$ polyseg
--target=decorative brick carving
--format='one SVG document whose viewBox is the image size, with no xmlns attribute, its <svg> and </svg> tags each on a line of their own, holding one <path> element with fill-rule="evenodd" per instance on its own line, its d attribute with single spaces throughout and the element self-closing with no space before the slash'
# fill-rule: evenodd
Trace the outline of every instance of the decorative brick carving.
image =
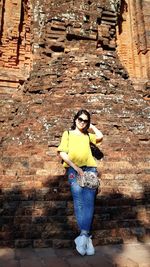
<svg viewBox="0 0 150 267">
<path fill-rule="evenodd" d="M 140 88 L 140 84 L 146 84 L 150 78 L 150 48 L 149 25 L 149 9 L 150 11 L 149 1 L 145 0 L 139 1 L 140 0 L 133 1 L 135 0 L 123 0 L 121 7 L 121 13 L 119 19 L 118 29 L 117 34 L 117 42 L 118 46 L 117 49 L 119 57 L 122 63 L 126 68 L 131 78 L 136 85 Z"/>
<path fill-rule="evenodd" d="M 31 17 L 30 0 L 8 0 L 6 1 L 1 1 L 0 10 L 0 30 L 1 34 L 0 41 L 0 55 L 1 53 L 0 62 L 0 81 L 1 79 L 0 85 L 4 87 L 7 86 L 17 87 L 19 83 L 25 81 L 29 75 L 31 68 L 32 57 L 31 50 Z"/>
</svg>

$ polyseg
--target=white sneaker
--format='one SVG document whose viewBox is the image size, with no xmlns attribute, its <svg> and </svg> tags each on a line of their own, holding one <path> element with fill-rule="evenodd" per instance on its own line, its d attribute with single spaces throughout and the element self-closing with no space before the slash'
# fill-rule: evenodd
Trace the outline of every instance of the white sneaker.
<svg viewBox="0 0 150 267">
<path fill-rule="evenodd" d="M 80 235 L 82 236 L 79 236 L 74 240 L 76 245 L 76 249 L 83 257 L 86 253 L 88 239 L 88 237 L 84 235 Z"/>
<path fill-rule="evenodd" d="M 92 241 L 91 237 L 88 237 L 87 245 L 86 254 L 89 255 L 94 255 L 95 253 L 95 249 L 92 243 Z"/>
</svg>

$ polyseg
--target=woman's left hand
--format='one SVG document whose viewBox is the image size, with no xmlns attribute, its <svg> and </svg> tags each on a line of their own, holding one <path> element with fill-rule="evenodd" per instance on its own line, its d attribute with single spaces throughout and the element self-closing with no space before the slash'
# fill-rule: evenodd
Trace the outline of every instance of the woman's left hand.
<svg viewBox="0 0 150 267">
<path fill-rule="evenodd" d="M 94 125 L 90 123 L 89 129 L 93 130 L 93 127 Z"/>
<path fill-rule="evenodd" d="M 96 135 L 96 142 L 98 142 L 102 141 L 103 137 L 103 135 L 101 131 L 96 128 L 98 127 L 94 126 L 96 125 L 90 124 L 89 129 L 91 129 Z"/>
</svg>

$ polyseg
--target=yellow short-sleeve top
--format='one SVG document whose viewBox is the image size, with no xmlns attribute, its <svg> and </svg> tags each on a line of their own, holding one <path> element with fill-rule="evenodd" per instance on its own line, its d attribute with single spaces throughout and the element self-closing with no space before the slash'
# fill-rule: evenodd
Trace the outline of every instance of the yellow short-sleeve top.
<svg viewBox="0 0 150 267">
<path fill-rule="evenodd" d="M 84 166 L 95 167 L 97 166 L 96 162 L 93 156 L 92 155 L 90 147 L 90 142 L 96 144 L 96 135 L 94 134 L 89 133 L 88 135 L 86 134 L 77 135 L 72 131 L 65 131 L 62 136 L 60 144 L 58 147 L 57 151 L 60 152 L 66 152 L 68 155 L 70 160 L 80 167 Z M 68 166 L 64 161 L 63 165 L 64 167 L 68 167 Z"/>
</svg>

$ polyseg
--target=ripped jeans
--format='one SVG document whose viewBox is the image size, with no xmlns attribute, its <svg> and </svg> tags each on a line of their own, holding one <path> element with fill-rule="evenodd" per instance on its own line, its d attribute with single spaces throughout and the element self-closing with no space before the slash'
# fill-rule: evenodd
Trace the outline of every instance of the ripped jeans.
<svg viewBox="0 0 150 267">
<path fill-rule="evenodd" d="M 94 205 L 95 201 L 96 189 L 91 189 L 87 187 L 80 187 L 77 182 L 76 178 L 77 172 L 71 167 L 69 167 L 67 171 L 68 176 L 68 180 L 70 184 L 72 196 L 73 197 L 74 209 L 75 214 L 77 221 L 78 226 L 80 230 L 85 230 L 89 232 L 91 229 L 94 212 Z M 90 171 L 97 172 L 97 169 L 94 167 L 89 167 L 83 166 L 85 167 L 81 167 L 83 171 Z"/>
</svg>

